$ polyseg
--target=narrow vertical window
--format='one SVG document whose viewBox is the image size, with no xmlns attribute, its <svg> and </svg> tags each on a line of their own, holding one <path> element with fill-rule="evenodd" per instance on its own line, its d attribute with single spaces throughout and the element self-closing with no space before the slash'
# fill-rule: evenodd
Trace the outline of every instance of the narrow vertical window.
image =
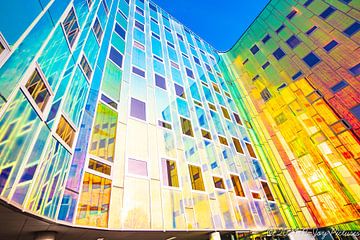
<svg viewBox="0 0 360 240">
<path fill-rule="evenodd" d="M 64 116 L 61 116 L 56 132 L 61 139 L 71 148 L 72 147 L 75 136 L 75 130 L 65 118 Z"/>
<path fill-rule="evenodd" d="M 182 130 L 183 134 L 193 137 L 194 136 L 191 124 L 191 121 L 187 119 L 180 117 Z"/>
<path fill-rule="evenodd" d="M 243 154 L 244 152 L 241 146 L 241 144 L 239 140 L 235 138 L 232 138 L 235 148 L 237 152 Z"/>
<path fill-rule="evenodd" d="M 51 95 L 50 92 L 45 83 L 45 81 L 39 71 L 39 70 L 35 69 L 30 78 L 27 82 L 25 86 L 25 87 L 38 107 L 43 112 L 48 102 Z"/>
<path fill-rule="evenodd" d="M 166 186 L 175 187 L 179 187 L 179 183 L 177 170 L 177 166 L 175 161 L 166 159 L 162 159 L 162 166 L 163 180 L 163 184 Z"/>
<path fill-rule="evenodd" d="M 83 72 L 88 80 L 90 81 L 92 74 L 92 70 L 85 56 L 86 55 L 83 55 L 81 61 L 80 60 L 80 65 L 83 71 Z"/>
<path fill-rule="evenodd" d="M 96 37 L 98 42 L 100 43 L 102 38 L 103 32 L 102 28 L 98 19 L 97 17 L 94 23 L 93 28 L 92 28 L 94 33 Z"/>
<path fill-rule="evenodd" d="M 205 191 L 205 188 L 203 179 L 201 169 L 200 167 L 192 165 L 189 165 L 189 171 L 192 187 L 193 190 L 204 191 Z"/>
<path fill-rule="evenodd" d="M 260 181 L 263 189 L 265 193 L 266 197 L 268 201 L 275 201 L 274 197 L 273 196 L 269 187 L 268 183 L 263 181 Z"/>
<path fill-rule="evenodd" d="M 106 14 L 110 13 L 109 12 L 108 6 L 107 5 L 106 0 L 103 0 L 102 3 L 103 6 Z"/>
<path fill-rule="evenodd" d="M 231 180 L 234 187 L 235 193 L 237 196 L 241 197 L 245 197 L 245 194 L 240 180 L 239 176 L 235 175 L 229 175 L 231 176 Z"/>
<path fill-rule="evenodd" d="M 130 116 L 141 120 L 146 121 L 146 106 L 145 102 L 143 102 L 137 99 L 133 98 L 131 98 L 131 105 Z"/>
<path fill-rule="evenodd" d="M 67 40 L 71 48 L 72 48 L 76 40 L 80 30 L 79 26 L 78 21 L 75 14 L 74 8 L 72 8 L 65 19 L 63 23 L 63 29 L 64 29 Z"/>
</svg>

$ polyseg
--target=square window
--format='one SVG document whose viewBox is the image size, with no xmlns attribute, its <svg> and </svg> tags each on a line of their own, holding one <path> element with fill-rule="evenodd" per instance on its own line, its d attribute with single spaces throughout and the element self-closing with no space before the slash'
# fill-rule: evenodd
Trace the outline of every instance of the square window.
<svg viewBox="0 0 360 240">
<path fill-rule="evenodd" d="M 319 16 L 324 19 L 328 18 L 330 15 L 334 13 L 336 9 L 334 7 L 330 6 L 328 8 L 322 12 Z"/>
<path fill-rule="evenodd" d="M 113 47 L 111 47 L 109 57 L 119 68 L 122 68 L 123 60 L 123 56 L 118 50 Z"/>
<path fill-rule="evenodd" d="M 232 183 L 233 184 L 236 196 L 245 197 L 245 194 L 240 180 L 239 176 L 235 175 L 230 175 Z"/>
<path fill-rule="evenodd" d="M 277 50 L 273 52 L 273 56 L 278 60 L 282 59 L 286 54 L 285 53 L 281 48 L 278 48 Z"/>
<path fill-rule="evenodd" d="M 296 36 L 294 35 L 290 37 L 286 42 L 290 48 L 294 49 L 294 48 L 298 46 L 301 42 L 299 38 Z"/>
<path fill-rule="evenodd" d="M 213 180 L 215 188 L 221 189 L 225 189 L 225 185 L 223 179 L 224 178 L 217 177 L 213 177 Z"/>
<path fill-rule="evenodd" d="M 263 181 L 260 181 L 263 189 L 265 193 L 266 197 L 268 201 L 275 201 L 274 197 L 273 196 L 269 187 L 268 183 Z"/>
<path fill-rule="evenodd" d="M 235 121 L 238 123 L 236 124 L 242 125 L 242 122 L 238 114 L 234 113 L 233 114 L 233 115 L 235 119 Z"/>
<path fill-rule="evenodd" d="M 350 37 L 357 33 L 360 29 L 360 23 L 356 21 L 357 22 L 355 22 L 346 29 L 344 30 L 344 34 L 348 36 L 349 37 Z"/>
<path fill-rule="evenodd" d="M 157 12 L 157 10 L 156 6 L 150 3 L 149 4 L 150 9 L 156 12 Z"/>
<path fill-rule="evenodd" d="M 136 5 L 135 11 L 139 14 L 143 16 L 144 15 L 144 11 L 142 9 L 137 6 Z"/>
<path fill-rule="evenodd" d="M 185 92 L 185 91 L 183 87 L 175 83 L 174 82 L 175 90 L 176 95 L 185 99 L 186 99 Z"/>
<path fill-rule="evenodd" d="M 235 138 L 232 138 L 234 145 L 235 148 L 238 153 L 244 154 L 244 152 L 241 146 L 241 144 L 239 140 Z"/>
<path fill-rule="evenodd" d="M 74 44 L 76 40 L 80 30 L 80 28 L 78 24 L 77 18 L 75 14 L 74 8 L 71 8 L 71 9 L 67 16 L 62 24 L 68 42 L 70 46 L 70 48 L 73 47 Z"/>
<path fill-rule="evenodd" d="M 41 111 L 45 111 L 44 110 L 48 102 L 51 95 L 45 83 L 45 81 L 42 77 L 40 73 L 36 68 L 35 70 L 28 81 L 27 82 L 25 86 L 32 98 Z"/>
<path fill-rule="evenodd" d="M 162 164 L 163 183 L 165 186 L 174 187 L 179 187 L 179 182 L 178 177 L 177 166 L 175 161 L 166 159 L 163 159 L 161 160 Z"/>
<path fill-rule="evenodd" d="M 125 40 L 126 32 L 120 25 L 116 23 L 115 26 L 115 31 L 121 38 Z"/>
<path fill-rule="evenodd" d="M 254 45 L 250 50 L 254 56 L 259 50 L 259 49 L 257 45 Z"/>
<path fill-rule="evenodd" d="M 360 104 L 350 109 L 350 111 L 360 122 Z"/>
<path fill-rule="evenodd" d="M 261 96 L 265 102 L 269 100 L 270 100 L 271 96 L 271 94 L 267 88 L 266 87 L 263 91 L 262 90 L 260 94 Z"/>
<path fill-rule="evenodd" d="M 205 188 L 203 179 L 201 169 L 200 167 L 192 165 L 189 165 L 189 171 L 192 187 L 193 190 L 201 191 L 205 191 Z"/>
<path fill-rule="evenodd" d="M 224 117 L 230 120 L 230 116 L 228 111 L 225 107 L 221 107 Z"/>
<path fill-rule="evenodd" d="M 143 102 L 134 98 L 131 98 L 131 109 L 130 116 L 141 120 L 146 121 L 146 106 L 145 102 Z"/>
<path fill-rule="evenodd" d="M 130 158 L 128 160 L 128 173 L 132 175 L 135 175 L 144 177 L 148 177 L 148 175 L 147 162 L 142 160 L 138 160 Z"/>
<path fill-rule="evenodd" d="M 271 37 L 268 33 L 262 40 L 262 41 L 264 44 L 271 39 Z"/>
<path fill-rule="evenodd" d="M 201 129 L 201 132 L 203 137 L 208 139 L 211 140 L 212 140 L 212 138 L 210 132 L 207 131 L 203 129 Z"/>
<path fill-rule="evenodd" d="M 138 21 L 136 19 L 135 21 L 135 27 L 144 32 L 144 25 Z"/>
<path fill-rule="evenodd" d="M 331 41 L 326 45 L 323 47 L 325 51 L 330 52 L 334 47 L 338 45 L 338 42 L 334 40 Z"/>
<path fill-rule="evenodd" d="M 59 137 L 71 148 L 72 148 L 73 143 L 75 136 L 75 131 L 73 127 L 70 124 L 64 117 L 65 116 L 61 116 L 56 132 Z"/>
<path fill-rule="evenodd" d="M 337 93 L 338 92 L 347 86 L 348 86 L 348 83 L 344 80 L 341 81 L 337 84 L 332 87 L 331 86 L 331 90 L 333 93 Z"/>
<path fill-rule="evenodd" d="M 224 145 L 227 145 L 228 147 L 228 142 L 226 138 L 221 136 L 218 136 L 219 138 L 220 143 Z"/>
<path fill-rule="evenodd" d="M 165 90 L 166 90 L 166 82 L 165 78 L 157 74 L 155 74 L 155 82 L 156 86 L 157 86 Z"/>
<path fill-rule="evenodd" d="M 193 79 L 194 79 L 194 76 L 193 71 L 188 68 L 186 68 L 186 70 L 187 76 Z"/>
<path fill-rule="evenodd" d="M 350 72 L 353 76 L 358 77 L 356 76 L 360 75 L 360 63 L 356 65 L 349 69 Z"/>
<path fill-rule="evenodd" d="M 191 124 L 191 121 L 182 117 L 180 117 L 181 126 L 183 134 L 193 137 L 193 135 L 194 137 L 192 128 Z"/>
<path fill-rule="evenodd" d="M 195 62 L 196 63 L 199 65 L 201 65 L 200 60 L 196 57 L 195 56 L 193 57 Z"/>
<path fill-rule="evenodd" d="M 134 66 L 132 68 L 132 72 L 137 75 L 143 77 L 145 77 L 145 71 L 142 70 Z"/>
<path fill-rule="evenodd" d="M 321 61 L 321 60 L 318 56 L 311 52 L 312 53 L 310 53 L 306 56 L 303 58 L 303 61 L 307 64 L 309 68 L 312 68 L 313 67 Z"/>
</svg>

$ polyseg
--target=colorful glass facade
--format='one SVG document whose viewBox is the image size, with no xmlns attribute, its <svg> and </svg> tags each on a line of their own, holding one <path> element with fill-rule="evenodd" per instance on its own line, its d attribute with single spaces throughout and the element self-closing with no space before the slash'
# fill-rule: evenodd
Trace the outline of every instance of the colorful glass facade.
<svg viewBox="0 0 360 240">
<path fill-rule="evenodd" d="M 272 0 L 233 48 L 224 54 L 219 52 L 152 2 L 141 0 L 60 0 L 39 2 L 34 0 L 24 5 L 10 2 L 0 11 L 0 199 L 25 211 L 61 223 L 84 227 L 118 230 L 263 230 L 271 228 L 328 226 L 349 223 L 347 227 L 356 228 L 359 217 L 359 101 L 359 39 L 358 4 L 355 0 L 341 2 Z M 16 5 L 20 12 L 32 6 L 28 14 L 6 13 L 7 21 L 2 18 L 1 12 Z M 16 27 L 9 23 L 16 19 Z"/>
<path fill-rule="evenodd" d="M 360 11 L 359 1 L 327 1 L 305 0 L 294 1 L 290 0 L 278 1 L 272 0 L 255 21 L 228 52 L 222 55 L 222 69 L 228 73 L 224 75 L 229 84 L 234 83 L 231 88 L 243 116 L 251 125 L 252 138 L 261 156 L 261 162 L 272 184 L 275 196 L 288 225 L 294 228 L 321 227 L 349 223 L 344 229 L 358 229 L 360 186 L 359 169 L 360 148 L 359 141 L 360 77 L 359 73 L 360 65 L 359 49 L 360 35 L 359 15 L 353 13 Z"/>
<path fill-rule="evenodd" d="M 35 7 L 43 7 L 17 35 L 4 26 L 2 32 L 10 47 L 12 53 L 5 60 L 0 71 L 1 106 L 0 145 L 1 165 L 0 179 L 2 199 L 26 211 L 58 221 L 80 226 L 116 229 L 193 230 L 216 229 L 223 230 L 276 228 L 285 226 L 249 135 L 217 63 L 219 57 L 213 48 L 151 2 L 116 0 L 76 0 L 72 1 L 55 1 Z M 27 15 L 20 23 L 26 23 Z"/>
</svg>

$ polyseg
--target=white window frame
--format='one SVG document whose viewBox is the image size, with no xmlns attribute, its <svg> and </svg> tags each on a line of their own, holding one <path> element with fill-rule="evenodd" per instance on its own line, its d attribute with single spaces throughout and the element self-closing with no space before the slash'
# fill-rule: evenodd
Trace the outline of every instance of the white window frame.
<svg viewBox="0 0 360 240">
<path fill-rule="evenodd" d="M 38 63 L 36 62 L 35 62 L 33 67 L 30 67 L 24 75 L 22 81 L 21 79 L 20 88 L 21 90 L 29 102 L 35 110 L 36 112 L 39 116 L 42 121 L 46 120 L 51 108 L 52 103 L 54 96 L 54 94 L 45 76 Z M 40 109 L 31 95 L 26 87 L 26 84 L 35 71 L 37 71 L 45 85 L 50 95 L 47 103 L 43 111 Z"/>
</svg>

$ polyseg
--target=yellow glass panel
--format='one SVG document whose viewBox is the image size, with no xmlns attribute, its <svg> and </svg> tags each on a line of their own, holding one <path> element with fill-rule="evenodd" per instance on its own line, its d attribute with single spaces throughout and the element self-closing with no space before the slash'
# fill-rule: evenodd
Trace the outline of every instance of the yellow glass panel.
<svg viewBox="0 0 360 240">
<path fill-rule="evenodd" d="M 191 165 L 189 165 L 189 170 L 191 181 L 192 189 L 195 190 L 201 191 L 205 191 L 205 189 L 202 175 L 201 168 L 197 166 Z"/>
<path fill-rule="evenodd" d="M 62 116 L 61 116 L 56 132 L 63 141 L 70 147 L 72 147 L 75 135 L 75 131 L 71 126 L 67 120 Z"/>
</svg>

